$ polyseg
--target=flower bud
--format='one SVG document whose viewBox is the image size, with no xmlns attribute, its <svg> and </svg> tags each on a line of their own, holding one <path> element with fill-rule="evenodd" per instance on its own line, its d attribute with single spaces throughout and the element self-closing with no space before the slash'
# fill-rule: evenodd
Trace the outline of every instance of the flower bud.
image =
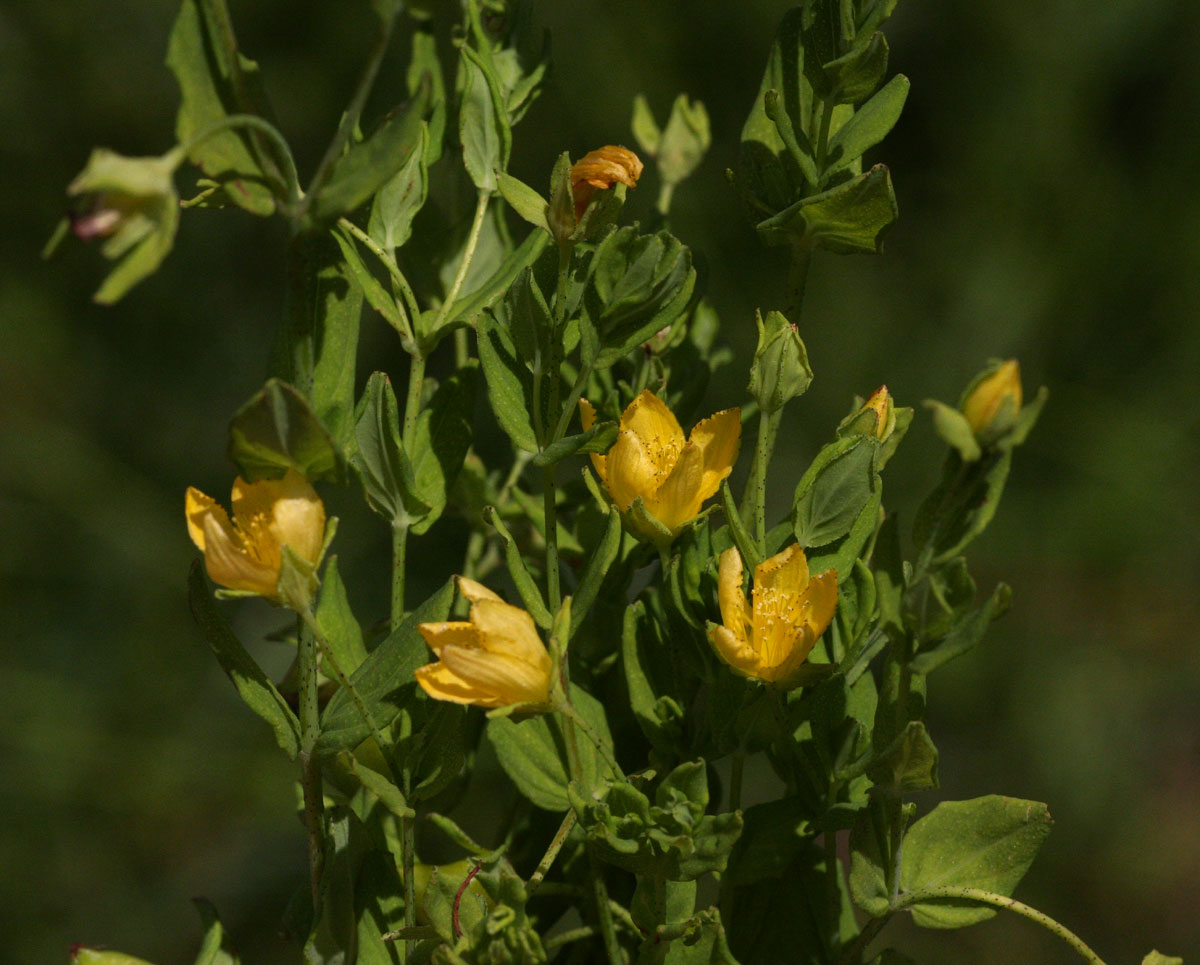
<svg viewBox="0 0 1200 965">
<path fill-rule="evenodd" d="M 862 435 L 873 437 L 882 443 L 888 440 L 896 428 L 896 416 L 893 400 L 885 384 L 879 387 L 865 402 L 861 407 L 845 419 L 837 429 L 837 436 Z"/>
<path fill-rule="evenodd" d="M 802 394 L 808 389 L 813 377 L 805 346 L 795 326 L 780 312 L 771 311 L 764 320 L 760 314 L 755 317 L 759 332 L 758 345 L 751 368 L 749 391 L 764 412 L 773 413 L 783 407 L 789 400 Z"/>
<path fill-rule="evenodd" d="M 1018 362 L 1014 358 L 994 365 L 975 379 L 965 392 L 960 408 L 977 440 L 984 445 L 997 441 L 1008 433 L 1014 426 L 1022 407 L 1022 389 Z"/>
</svg>

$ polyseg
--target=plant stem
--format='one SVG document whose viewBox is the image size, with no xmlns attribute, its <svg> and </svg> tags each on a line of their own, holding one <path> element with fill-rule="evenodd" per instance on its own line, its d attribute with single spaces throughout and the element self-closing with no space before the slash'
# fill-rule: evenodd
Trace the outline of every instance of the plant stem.
<svg viewBox="0 0 1200 965">
<path fill-rule="evenodd" d="M 765 521 L 766 483 L 768 468 L 775 435 L 771 432 L 771 423 L 775 416 L 763 410 L 760 414 L 755 452 L 754 480 L 755 538 L 760 556 L 766 558 L 765 545 L 766 525 Z"/>
<path fill-rule="evenodd" d="M 181 155 L 186 156 L 197 146 L 206 140 L 228 129 L 239 127 L 249 128 L 266 136 L 283 167 L 282 173 L 288 192 L 289 201 L 294 203 L 300 199 L 301 195 L 296 167 L 289 145 L 278 130 L 266 120 L 254 114 L 240 113 L 225 116 L 197 133 L 179 148 Z"/>
<path fill-rule="evenodd" d="M 560 245 L 558 271 L 553 306 L 553 324 L 545 376 L 549 382 L 549 398 L 547 407 L 552 419 L 558 419 L 554 438 L 542 441 L 542 449 L 557 440 L 559 428 L 564 422 L 559 418 L 561 349 L 566 310 L 566 297 L 572 248 L 568 245 Z M 547 601 L 551 613 L 556 613 L 561 605 L 560 578 L 557 540 L 556 483 L 556 466 L 547 464 L 543 472 L 543 501 L 545 522 Z"/>
<path fill-rule="evenodd" d="M 566 840 L 576 820 L 575 812 L 572 808 L 567 813 L 543 857 L 526 885 L 526 897 L 531 897 L 541 884 Z"/>
<path fill-rule="evenodd" d="M 806 291 L 812 252 L 812 245 L 806 241 L 799 241 L 792 245 L 792 259 L 789 269 L 787 283 L 787 301 L 784 314 L 793 324 L 798 324 L 800 320 Z"/>
<path fill-rule="evenodd" d="M 307 834 L 311 894 L 315 921 L 318 910 L 323 869 L 323 802 L 320 773 L 313 755 L 319 732 L 319 713 L 317 687 L 317 643 L 307 624 L 300 617 L 298 629 L 298 662 L 299 714 L 301 729 L 301 747 L 298 757 L 301 767 L 301 781 L 304 805 L 304 817 Z"/>
<path fill-rule="evenodd" d="M 432 332 L 437 332 L 447 317 L 450 309 L 457 298 L 467 275 L 475 253 L 481 233 L 483 223 L 491 196 L 489 192 L 482 190 L 478 193 L 476 206 L 465 249 L 455 277 L 445 299 L 439 308 L 431 329 Z"/>
<path fill-rule="evenodd" d="M 822 102 L 822 112 L 816 138 L 815 151 L 816 155 L 815 160 L 819 179 L 824 181 L 825 168 L 832 115 L 835 105 L 831 98 Z"/>
<path fill-rule="evenodd" d="M 549 953 L 568 943 L 590 937 L 596 933 L 594 928 L 585 925 L 559 934 L 547 939 L 544 943 L 545 952 Z"/>
<path fill-rule="evenodd" d="M 889 912 L 880 917 L 871 919 L 866 924 L 852 942 L 844 948 L 837 965 L 859 965 L 864 951 L 870 943 L 886 925 L 893 914 Z"/>
<path fill-rule="evenodd" d="M 953 899 L 970 901 L 1017 913 L 1042 926 L 1057 936 L 1076 951 L 1081 957 L 1093 965 L 1104 965 L 1103 960 L 1080 938 L 1060 923 L 1044 913 L 1010 897 L 975 888 L 946 886 L 932 888 L 906 893 L 893 902 L 893 910 L 899 910 L 923 902 L 940 899 Z"/>
<path fill-rule="evenodd" d="M 409 526 L 407 521 L 393 523 L 393 559 L 390 628 L 393 632 L 398 628 L 405 615 L 406 571 L 407 542 Z M 424 380 L 426 361 L 423 355 L 418 353 L 410 355 L 410 368 L 402 430 L 402 444 L 410 456 L 414 445 Z"/>
<path fill-rule="evenodd" d="M 624 965 L 624 961 L 616 935 L 614 923 L 602 867 L 596 857 L 589 849 L 588 856 L 598 921 L 609 965 Z"/>
<path fill-rule="evenodd" d="M 348 107 L 334 136 L 321 159 L 308 188 L 308 200 L 312 198 L 328 178 L 334 163 L 338 158 L 358 123 L 390 41 L 395 18 L 385 18 L 381 23 L 379 31 L 368 55 L 363 71 Z"/>
</svg>

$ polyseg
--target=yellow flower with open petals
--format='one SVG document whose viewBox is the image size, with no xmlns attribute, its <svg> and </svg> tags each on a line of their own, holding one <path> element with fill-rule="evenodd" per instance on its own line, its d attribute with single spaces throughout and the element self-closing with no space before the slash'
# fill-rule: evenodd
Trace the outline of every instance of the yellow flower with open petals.
<svg viewBox="0 0 1200 965">
<path fill-rule="evenodd" d="M 552 661 L 538 634 L 532 617 L 524 610 L 506 603 L 496 594 L 481 584 L 464 577 L 458 577 L 459 592 L 471 603 L 468 622 L 421 623 L 417 628 L 439 660 L 415 670 L 416 680 L 429 696 L 437 699 L 492 708 L 520 705 L 548 706 L 551 685 Z"/>
<path fill-rule="evenodd" d="M 611 189 L 618 182 L 632 188 L 636 186 L 643 170 L 643 164 L 636 154 L 624 147 L 608 145 L 590 152 L 571 167 L 570 176 L 576 219 L 581 219 L 596 189 Z"/>
<path fill-rule="evenodd" d="M 247 483 L 238 476 L 232 488 L 233 521 L 222 506 L 192 486 L 186 493 L 186 513 L 189 536 L 204 554 L 207 571 L 213 581 L 229 589 L 254 593 L 279 603 L 277 586 L 282 562 L 281 548 L 286 545 L 301 558 L 315 565 L 319 562 L 325 535 L 326 518 L 323 503 L 305 477 L 291 469 L 283 478 Z"/>
<path fill-rule="evenodd" d="M 700 512 L 702 504 L 716 493 L 722 481 L 730 474 L 738 453 L 741 427 L 740 409 L 732 408 L 715 414 L 695 425 L 687 441 L 673 413 L 654 393 L 644 389 L 622 413 L 617 441 L 605 455 L 592 454 L 592 460 L 613 501 L 624 516 L 639 497 L 646 511 L 673 536 Z M 581 419 L 585 431 L 595 423 L 595 408 L 586 400 L 580 399 Z M 642 536 L 654 542 L 654 534 L 638 532 Z M 636 522 L 626 518 L 637 533 Z"/>
<path fill-rule="evenodd" d="M 755 569 L 752 601 L 749 605 L 743 590 L 743 560 L 735 546 L 725 550 L 719 559 L 718 596 L 723 625 L 710 625 L 709 639 L 717 653 L 735 672 L 786 689 L 796 685 L 796 678 L 810 652 L 833 618 L 838 596 L 836 572 L 831 570 L 810 579 L 806 557 L 799 545 L 794 545 L 757 565 Z"/>
</svg>

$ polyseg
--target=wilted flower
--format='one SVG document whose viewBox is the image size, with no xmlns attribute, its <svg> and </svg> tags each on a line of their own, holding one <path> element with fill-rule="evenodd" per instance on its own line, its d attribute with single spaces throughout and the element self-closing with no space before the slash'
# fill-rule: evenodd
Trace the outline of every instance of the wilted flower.
<svg viewBox="0 0 1200 965">
<path fill-rule="evenodd" d="M 107 260 L 120 260 L 94 298 L 101 303 L 113 303 L 139 280 L 155 270 L 172 246 L 179 219 L 178 199 L 173 182 L 173 174 L 184 156 L 178 148 L 160 157 L 126 157 L 105 149 L 94 149 L 85 168 L 68 187 L 68 194 L 76 199 L 70 221 L 71 231 L 81 240 L 105 239 L 100 251 Z"/>
<path fill-rule="evenodd" d="M 1021 409 L 1022 403 L 1022 390 L 1018 360 L 1011 359 L 997 365 L 989 372 L 980 377 L 968 390 L 961 407 L 963 413 L 977 439 L 984 443 L 994 440 L 1012 428 Z"/>
<path fill-rule="evenodd" d="M 232 488 L 232 523 L 224 507 L 191 486 L 186 494 L 186 512 L 189 534 L 197 547 L 204 553 L 207 572 L 213 581 L 229 589 L 257 594 L 276 602 L 280 601 L 278 585 L 282 563 L 282 548 L 287 545 L 301 559 L 315 566 L 319 562 L 325 536 L 326 518 L 324 505 L 305 477 L 291 469 L 283 478 L 247 483 L 238 476 Z"/>
<path fill-rule="evenodd" d="M 673 413 L 653 392 L 644 389 L 622 413 L 617 441 L 606 455 L 592 454 L 592 462 L 621 514 L 628 514 L 635 501 L 640 499 L 645 512 L 673 536 L 700 511 L 703 502 L 715 494 L 723 480 L 730 474 L 738 453 L 741 427 L 740 409 L 723 410 L 695 425 L 687 441 Z M 581 419 L 585 431 L 595 423 L 595 409 L 588 401 L 580 399 Z M 625 518 L 637 535 L 657 543 L 656 533 L 642 531 L 635 517 Z"/>
<path fill-rule="evenodd" d="M 610 145 L 590 152 L 572 166 L 570 170 L 570 177 L 575 207 L 576 220 L 580 219 L 587 208 L 596 189 L 609 189 L 619 182 L 631 188 L 636 186 L 644 166 L 635 153 L 623 147 Z"/>
<path fill-rule="evenodd" d="M 805 554 L 797 543 L 780 553 L 763 561 L 755 568 L 752 601 L 749 605 L 743 590 L 743 560 L 735 546 L 725 550 L 719 559 L 718 596 L 723 625 L 710 625 L 709 639 L 717 653 L 735 672 L 787 689 L 795 684 L 795 679 L 808 655 L 833 618 L 838 596 L 836 572 L 832 570 L 810 578 Z"/>
<path fill-rule="evenodd" d="M 481 584 L 464 577 L 458 577 L 459 592 L 471 603 L 468 622 L 421 623 L 417 628 L 439 660 L 415 670 L 416 680 L 429 696 L 442 700 L 493 708 L 521 705 L 545 709 L 550 699 L 552 661 L 538 634 L 532 617 L 524 610 L 506 603 L 496 594 Z"/>
</svg>

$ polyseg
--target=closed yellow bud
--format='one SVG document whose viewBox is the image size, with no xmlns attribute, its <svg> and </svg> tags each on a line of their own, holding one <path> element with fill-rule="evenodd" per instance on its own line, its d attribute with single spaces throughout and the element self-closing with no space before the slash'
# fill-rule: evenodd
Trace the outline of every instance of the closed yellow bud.
<svg viewBox="0 0 1200 965">
<path fill-rule="evenodd" d="M 232 521 L 224 508 L 195 488 L 189 487 L 186 497 L 186 515 L 189 534 L 196 546 L 204 553 L 207 572 L 213 581 L 229 589 L 257 594 L 279 603 L 278 585 L 282 561 L 282 547 L 289 546 L 296 555 L 315 566 L 319 562 L 325 536 L 326 520 L 324 505 L 305 477 L 290 469 L 283 478 L 247 483 L 238 476 L 232 488 Z"/>
<path fill-rule="evenodd" d="M 699 513 L 703 503 L 716 493 L 722 481 L 730 474 L 738 453 L 741 427 L 740 409 L 723 410 L 698 423 L 686 440 L 673 412 L 653 393 L 645 389 L 625 410 L 621 417 L 618 438 L 606 455 L 592 454 L 592 463 L 617 507 L 624 515 L 639 497 L 647 513 L 673 535 Z M 594 423 L 595 409 L 585 400 L 580 399 L 581 421 L 586 432 Z M 651 540 L 649 534 L 637 533 Z"/>
<path fill-rule="evenodd" d="M 576 220 L 580 219 L 587 208 L 596 189 L 610 189 L 617 183 L 622 183 L 631 188 L 636 187 L 644 166 L 635 153 L 623 147 L 610 145 L 590 152 L 572 166 L 570 170 L 570 177 L 575 207 Z"/>
<path fill-rule="evenodd" d="M 860 411 L 873 413 L 875 421 L 875 428 L 872 434 L 881 441 L 885 441 L 891 433 L 895 426 L 895 419 L 893 411 L 893 400 L 885 385 L 879 388 L 868 398 Z"/>
<path fill-rule="evenodd" d="M 995 369 L 978 380 L 968 393 L 962 405 L 962 410 L 976 438 L 984 442 L 991 441 L 1006 433 L 1014 424 L 1022 406 L 1022 390 L 1018 360 L 1012 359 L 999 364 Z"/>
<path fill-rule="evenodd" d="M 470 579 L 458 577 L 459 590 L 471 604 L 467 622 L 422 623 L 417 628 L 439 661 L 415 670 L 416 680 L 428 695 L 436 699 L 491 708 L 525 705 L 530 709 L 548 708 L 551 687 L 552 661 L 528 612 L 506 603 L 490 589 Z"/>
<path fill-rule="evenodd" d="M 799 545 L 794 544 L 782 552 L 760 563 L 755 569 L 752 602 L 748 602 L 743 590 L 743 560 L 735 546 L 724 551 L 719 559 L 718 596 L 723 625 L 710 625 L 710 640 L 718 656 L 740 675 L 755 678 L 784 689 L 792 686 L 810 652 L 833 618 L 838 596 L 837 575 L 831 570 L 810 579 L 806 557 Z"/>
</svg>

